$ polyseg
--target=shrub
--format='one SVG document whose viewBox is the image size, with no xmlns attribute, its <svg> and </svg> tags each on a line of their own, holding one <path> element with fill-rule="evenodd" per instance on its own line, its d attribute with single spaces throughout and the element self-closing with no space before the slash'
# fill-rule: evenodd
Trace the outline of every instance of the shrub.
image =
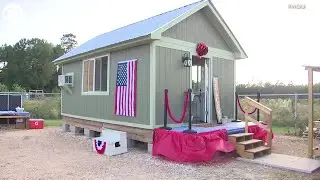
<svg viewBox="0 0 320 180">
<path fill-rule="evenodd" d="M 5 84 L 1 84 L 0 82 L 0 92 L 8 92 L 8 88 Z"/>
<path fill-rule="evenodd" d="M 39 99 L 33 100 L 29 100 L 25 102 L 24 103 L 24 107 L 25 111 L 30 112 L 32 118 L 52 119 L 60 119 L 61 110 L 60 101 L 60 96 L 55 96 L 57 97 L 46 97 Z"/>
<path fill-rule="evenodd" d="M 12 88 L 12 92 L 26 92 L 25 87 L 24 89 L 21 85 L 17 84 L 13 84 L 11 90 Z"/>
</svg>

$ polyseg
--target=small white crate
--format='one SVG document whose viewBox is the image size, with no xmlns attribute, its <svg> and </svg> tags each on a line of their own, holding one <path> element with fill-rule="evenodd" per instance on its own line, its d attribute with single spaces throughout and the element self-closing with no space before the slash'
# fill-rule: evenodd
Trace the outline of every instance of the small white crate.
<svg viewBox="0 0 320 180">
<path fill-rule="evenodd" d="M 101 136 L 96 138 L 93 138 L 93 143 L 92 141 L 93 147 L 93 151 L 97 152 L 97 153 L 106 155 L 111 156 L 126 153 L 127 151 L 127 136 L 126 132 L 117 131 L 113 130 L 105 129 L 103 130 L 102 131 Z"/>
</svg>

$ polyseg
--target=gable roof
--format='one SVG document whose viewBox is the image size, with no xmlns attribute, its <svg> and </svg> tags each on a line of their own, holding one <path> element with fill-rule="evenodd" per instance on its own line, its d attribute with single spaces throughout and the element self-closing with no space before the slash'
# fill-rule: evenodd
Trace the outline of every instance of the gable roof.
<svg viewBox="0 0 320 180">
<path fill-rule="evenodd" d="M 238 57 L 242 58 L 246 58 L 247 56 L 240 44 L 235 37 L 221 16 L 213 5 L 209 0 L 200 0 L 200 1 L 178 8 L 147 19 L 128 25 L 123 27 L 100 35 L 96 37 L 73 49 L 67 53 L 58 58 L 53 61 L 55 63 L 86 53 L 94 51 L 101 48 L 110 46 L 127 41 L 133 40 L 138 38 L 150 36 L 149 39 L 158 39 L 161 37 L 161 33 L 183 20 L 204 7 L 208 6 L 212 12 L 212 16 L 215 16 L 218 20 L 219 24 L 225 32 L 225 38 L 228 38 L 230 42 L 239 53 Z"/>
<path fill-rule="evenodd" d="M 89 52 L 93 50 L 108 46 L 125 41 L 135 39 L 144 36 L 150 35 L 154 31 L 178 17 L 187 12 L 205 0 L 202 0 L 197 2 L 184 6 L 174 10 L 169 11 L 153 17 L 137 22 L 109 32 L 102 34 L 98 36 L 73 49 L 67 53 L 52 62 L 55 62 L 75 56 L 84 53 Z"/>
</svg>

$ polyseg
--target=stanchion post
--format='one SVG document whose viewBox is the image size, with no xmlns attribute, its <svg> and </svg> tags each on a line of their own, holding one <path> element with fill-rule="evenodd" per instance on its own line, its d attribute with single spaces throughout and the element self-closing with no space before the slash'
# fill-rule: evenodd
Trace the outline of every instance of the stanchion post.
<svg viewBox="0 0 320 180">
<path fill-rule="evenodd" d="M 164 120 L 163 127 L 160 128 L 162 129 L 171 130 L 172 128 L 167 126 L 167 111 L 166 100 L 166 96 L 168 92 L 168 89 L 165 89 L 164 92 Z"/>
<path fill-rule="evenodd" d="M 238 95 L 239 94 L 235 93 L 235 120 L 238 120 L 238 108 L 237 101 Z"/>
<path fill-rule="evenodd" d="M 257 109 L 257 121 L 260 121 L 260 111 L 261 110 Z M 257 102 L 260 103 L 260 94 L 261 96 L 260 92 L 257 92 Z"/>
<path fill-rule="evenodd" d="M 189 102 L 188 106 L 189 104 L 188 109 L 189 107 L 189 116 L 188 125 L 188 129 L 183 131 L 183 133 L 185 133 L 194 134 L 198 132 L 194 130 L 192 130 L 192 111 L 191 107 L 192 99 L 192 89 L 190 89 L 192 88 L 188 89 L 188 93 L 189 99 L 188 104 Z"/>
</svg>

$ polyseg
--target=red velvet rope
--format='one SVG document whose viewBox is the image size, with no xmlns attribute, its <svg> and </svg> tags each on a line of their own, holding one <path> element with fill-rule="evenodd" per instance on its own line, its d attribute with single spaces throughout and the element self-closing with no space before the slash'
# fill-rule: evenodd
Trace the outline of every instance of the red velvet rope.
<svg viewBox="0 0 320 180">
<path fill-rule="evenodd" d="M 236 99 L 238 104 L 242 112 L 245 113 L 245 111 L 240 103 L 239 97 L 237 94 Z M 256 112 L 257 108 L 256 108 L 251 112 L 247 114 L 250 115 Z"/>
<path fill-rule="evenodd" d="M 172 120 L 176 123 L 182 123 L 183 119 L 184 120 L 186 113 L 188 102 L 189 97 L 189 93 L 187 91 L 185 98 L 183 110 L 182 117 L 181 115 L 180 120 L 175 119 L 172 114 L 170 109 L 169 102 L 168 93 L 166 90 L 165 94 L 166 108 L 169 115 Z"/>
</svg>

